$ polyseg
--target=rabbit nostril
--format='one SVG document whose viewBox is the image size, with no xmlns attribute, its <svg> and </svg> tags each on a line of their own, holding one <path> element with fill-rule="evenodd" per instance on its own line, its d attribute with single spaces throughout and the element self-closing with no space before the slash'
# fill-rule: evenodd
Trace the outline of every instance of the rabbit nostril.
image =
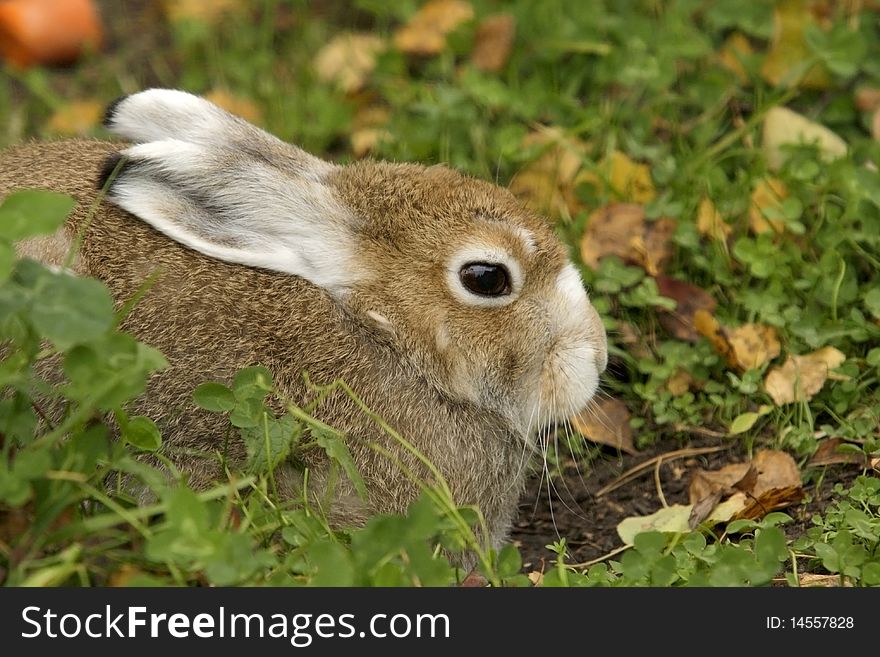
<svg viewBox="0 0 880 657">
<path fill-rule="evenodd" d="M 511 290 L 510 276 L 504 266 L 493 263 L 470 262 L 464 265 L 459 272 L 460 279 L 465 288 L 476 295 L 493 297 L 510 294 Z"/>
</svg>

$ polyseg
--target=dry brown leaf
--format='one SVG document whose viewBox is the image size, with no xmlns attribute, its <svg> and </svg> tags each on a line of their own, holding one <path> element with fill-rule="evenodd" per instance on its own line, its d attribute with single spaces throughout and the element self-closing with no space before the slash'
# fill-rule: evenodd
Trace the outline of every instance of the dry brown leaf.
<svg viewBox="0 0 880 657">
<path fill-rule="evenodd" d="M 595 211 L 588 217 L 586 229 L 580 243 L 580 251 L 583 262 L 592 268 L 598 268 L 601 258 L 614 255 L 628 262 L 639 265 L 652 275 L 657 276 L 665 263 L 671 255 L 671 239 L 677 223 L 671 218 L 661 218 L 653 222 L 646 222 L 643 207 L 635 204 L 617 203 L 606 206 Z"/>
<path fill-rule="evenodd" d="M 619 200 L 642 204 L 648 203 L 656 198 L 656 193 L 648 166 L 634 161 L 625 154 L 619 151 L 614 151 L 598 163 L 596 171 L 586 171 L 580 174 L 575 181 L 575 185 L 584 184 L 589 184 L 594 186 L 600 196 L 610 192 Z"/>
<path fill-rule="evenodd" d="M 101 123 L 104 111 L 105 104 L 96 100 L 89 99 L 70 102 L 58 108 L 48 121 L 46 128 L 53 134 L 69 136 L 80 136 L 88 134 Z"/>
<path fill-rule="evenodd" d="M 397 30 L 394 36 L 394 44 L 397 49 L 408 54 L 426 56 L 436 55 L 442 52 L 446 46 L 446 36 L 464 22 L 471 20 L 475 14 L 471 4 L 463 0 L 428 0 L 410 19 L 407 23 Z"/>
<path fill-rule="evenodd" d="M 774 10 L 774 32 L 770 48 L 761 69 L 762 78 L 774 85 L 796 86 L 807 89 L 824 89 L 830 86 L 832 80 L 827 68 L 820 64 L 816 64 L 807 71 L 803 70 L 803 63 L 811 59 L 811 53 L 805 39 L 805 32 L 808 25 L 819 25 L 816 16 L 809 11 L 810 0 L 778 0 Z"/>
<path fill-rule="evenodd" d="M 762 450 L 757 452 L 751 462 L 732 464 L 715 471 L 698 470 L 694 475 L 689 488 L 689 497 L 693 507 L 689 521 L 693 528 L 707 518 L 718 503 L 709 505 L 712 500 L 720 500 L 730 496 L 729 502 L 736 500 L 737 509 L 733 509 L 732 519 L 759 519 L 771 511 L 791 505 L 803 497 L 800 474 L 796 464 L 788 453 L 776 450 Z"/>
<path fill-rule="evenodd" d="M 637 358 L 646 358 L 652 355 L 648 340 L 634 324 L 620 320 L 617 325 L 617 337 L 616 342 L 621 345 L 631 354 Z"/>
<path fill-rule="evenodd" d="M 526 135 L 523 141 L 523 148 L 543 147 L 543 152 L 538 158 L 521 169 L 511 181 L 510 190 L 528 206 L 537 212 L 548 215 L 553 218 L 569 218 L 578 212 L 582 207 L 574 193 L 574 180 L 580 170 L 587 151 L 587 145 L 575 138 L 567 136 L 561 129 L 554 127 L 545 127 Z"/>
<path fill-rule="evenodd" d="M 734 366 L 741 371 L 760 367 L 781 354 L 781 347 L 775 327 L 759 324 L 746 324 L 726 332 L 726 336 L 733 352 Z"/>
<path fill-rule="evenodd" d="M 486 577 L 481 574 L 474 568 L 461 582 L 459 587 L 486 587 L 489 583 Z"/>
<path fill-rule="evenodd" d="M 841 452 L 837 450 L 842 444 L 847 444 L 842 438 L 832 437 L 819 442 L 817 449 L 807 464 L 810 467 L 815 467 L 839 464 L 856 464 L 860 466 L 867 465 L 868 457 L 864 453 L 848 452 Z"/>
<path fill-rule="evenodd" d="M 854 102 L 857 108 L 861 112 L 873 112 L 880 109 L 880 88 L 870 87 L 861 87 L 854 93 Z"/>
<path fill-rule="evenodd" d="M 723 326 L 706 309 L 699 309 L 694 314 L 694 328 L 696 332 L 710 340 L 716 352 L 725 358 L 729 367 L 742 371 L 761 366 L 779 355 L 781 347 L 774 327 L 758 324 L 746 324 L 731 330 Z"/>
<path fill-rule="evenodd" d="M 722 326 L 710 312 L 704 309 L 695 310 L 693 323 L 695 331 L 709 340 L 716 352 L 730 362 L 732 355 L 732 348 L 727 339 Z"/>
<path fill-rule="evenodd" d="M 131 564 L 123 564 L 120 568 L 113 572 L 109 577 L 107 582 L 107 586 L 114 587 L 124 587 L 129 586 L 129 583 L 133 578 L 147 574 L 137 567 Z"/>
<path fill-rule="evenodd" d="M 497 72 L 504 68 L 510 56 L 515 39 L 516 23 L 512 14 L 502 13 L 486 17 L 480 24 L 476 31 L 474 48 L 471 57 L 472 63 L 477 69 L 488 72 Z"/>
<path fill-rule="evenodd" d="M 633 242 L 633 249 L 638 257 L 634 260 L 643 267 L 648 274 L 655 277 L 661 274 L 664 265 L 672 255 L 672 239 L 678 223 L 673 219 L 666 217 L 662 217 L 651 223 L 646 224 L 645 235 L 640 241 L 637 237 Z"/>
<path fill-rule="evenodd" d="M 769 210 L 781 211 L 783 200 L 789 195 L 784 183 L 776 178 L 768 177 L 758 181 L 751 195 L 751 201 L 749 209 L 749 219 L 752 232 L 758 234 L 769 232 L 782 233 L 784 229 L 784 224 L 780 219 L 766 217 L 765 212 Z"/>
<path fill-rule="evenodd" d="M 844 362 L 846 357 L 842 352 L 833 347 L 825 347 L 804 356 L 790 355 L 782 366 L 771 368 L 764 381 L 765 390 L 778 406 L 799 401 L 809 400 L 820 391 L 829 376 L 829 372 Z"/>
<path fill-rule="evenodd" d="M 702 235 L 721 242 L 725 242 L 727 238 L 731 233 L 731 228 L 725 221 L 712 202 L 708 197 L 704 197 L 700 203 L 697 215 L 697 230 Z"/>
<path fill-rule="evenodd" d="M 723 67 L 733 72 L 741 84 L 746 84 L 750 81 L 748 74 L 741 61 L 753 55 L 754 51 L 747 37 L 739 32 L 734 32 L 724 42 L 718 54 L 719 61 Z"/>
<path fill-rule="evenodd" d="M 637 454 L 632 439 L 632 429 L 629 422 L 631 415 L 623 402 L 612 398 L 604 398 L 577 415 L 571 418 L 572 426 L 587 439 L 593 442 L 613 447 L 629 454 Z"/>
<path fill-rule="evenodd" d="M 390 117 L 390 113 L 386 108 L 378 106 L 366 106 L 357 111 L 354 117 L 350 139 L 354 155 L 359 158 L 364 157 L 381 141 L 390 137 L 390 133 L 385 127 Z"/>
<path fill-rule="evenodd" d="M 773 171 L 781 167 L 787 156 L 783 146 L 801 143 L 816 144 L 821 158 L 827 162 L 846 155 L 848 148 L 846 142 L 838 135 L 826 127 L 807 118 L 787 108 L 778 106 L 769 110 L 765 116 L 762 133 L 762 149 L 767 160 L 768 166 Z"/>
<path fill-rule="evenodd" d="M 685 370 L 679 369 L 667 380 L 665 386 L 670 393 L 675 396 L 679 396 L 684 394 L 689 391 L 694 381 L 693 377 Z"/>
<path fill-rule="evenodd" d="M 841 576 L 838 574 L 831 574 L 827 575 L 808 573 L 798 573 L 798 585 L 801 587 L 841 587 Z M 851 582 L 844 585 L 847 586 L 852 586 Z"/>
<path fill-rule="evenodd" d="M 215 23 L 227 14 L 236 11 L 245 11 L 249 4 L 246 0 L 162 0 L 162 4 L 166 17 L 173 23 L 189 20 L 202 22 L 210 24 Z"/>
<path fill-rule="evenodd" d="M 697 342 L 701 336 L 694 327 L 694 314 L 698 310 L 713 312 L 716 306 L 716 301 L 706 292 L 698 287 L 686 282 L 664 276 L 656 276 L 655 279 L 660 295 L 675 300 L 677 305 L 674 311 L 661 311 L 658 315 L 659 322 L 667 331 L 677 339 L 692 342 Z"/>
<path fill-rule="evenodd" d="M 262 120 L 262 112 L 259 106 L 252 100 L 248 98 L 231 94 L 228 90 L 216 88 L 204 94 L 206 99 L 235 115 L 239 116 L 252 123 L 259 124 Z"/>
<path fill-rule="evenodd" d="M 880 141 L 880 108 L 874 112 L 872 116 L 870 129 L 871 135 L 874 140 Z"/>
<path fill-rule="evenodd" d="M 321 48 L 314 57 L 313 64 L 317 76 L 322 81 L 335 84 L 338 88 L 347 93 L 355 92 L 363 87 L 376 65 L 376 57 L 386 49 L 386 43 L 379 37 L 372 34 L 345 33 L 336 36 Z"/>
<path fill-rule="evenodd" d="M 530 571 L 527 576 L 533 586 L 538 587 L 542 585 L 544 577 L 543 573 L 538 571 Z"/>
</svg>

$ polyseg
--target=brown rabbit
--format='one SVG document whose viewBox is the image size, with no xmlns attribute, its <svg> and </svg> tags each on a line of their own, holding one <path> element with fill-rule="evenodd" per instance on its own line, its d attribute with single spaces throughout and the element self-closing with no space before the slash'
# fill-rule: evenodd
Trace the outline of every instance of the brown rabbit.
<svg viewBox="0 0 880 657">
<path fill-rule="evenodd" d="M 20 254 L 60 267 L 101 188 L 107 184 L 107 200 L 99 205 L 72 266 L 75 273 L 104 280 L 119 305 L 131 298 L 147 276 L 159 271 L 159 277 L 122 326 L 166 355 L 172 367 L 154 376 L 134 411 L 155 418 L 175 463 L 190 474 L 191 485 L 204 488 L 220 475 L 216 459 L 192 456 L 193 451 L 218 453 L 229 425 L 223 416 L 200 411 L 191 401 L 194 387 L 207 380 L 227 381 L 242 367 L 261 363 L 273 372 L 278 391 L 298 404 L 314 397 L 301 376 L 305 370 L 316 384 L 343 378 L 368 406 L 426 456 L 447 480 L 457 503 L 478 505 L 485 516 L 490 545 L 504 541 L 523 488 L 528 458 L 540 431 L 582 409 L 594 394 L 607 357 L 604 329 L 562 244 L 547 221 L 526 210 L 508 191 L 445 168 L 369 161 L 339 166 L 320 160 L 187 92 L 153 89 L 125 97 L 107 109 L 107 129 L 134 145 L 92 141 L 31 142 L 0 154 L 0 197 L 17 188 L 45 188 L 72 194 L 80 203 L 58 234 L 18 244 Z M 336 486 L 330 517 L 337 524 L 362 523 L 372 512 L 402 512 L 419 492 L 397 460 L 422 477 L 428 472 L 340 391 L 319 404 L 315 416 L 343 432 L 369 492 L 362 502 L 348 481 Z M 319 492 L 327 458 L 309 451 L 306 463 Z M 300 495 L 298 473 L 291 464 L 279 476 L 286 495 Z M 228 448 L 232 461 L 243 459 L 244 447 L 232 439 Z M 384 446 L 396 459 L 373 449 L 370 442 Z"/>
</svg>

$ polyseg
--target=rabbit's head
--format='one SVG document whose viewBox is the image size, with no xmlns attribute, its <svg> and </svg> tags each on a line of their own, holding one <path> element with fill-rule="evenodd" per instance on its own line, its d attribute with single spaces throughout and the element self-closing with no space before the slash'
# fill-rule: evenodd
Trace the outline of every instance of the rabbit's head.
<svg viewBox="0 0 880 657">
<path fill-rule="evenodd" d="M 449 399 L 495 413 L 526 436 L 583 408 L 595 392 L 607 358 L 605 331 L 564 248 L 549 223 L 525 209 L 508 191 L 444 168 L 366 161 L 339 167 L 305 153 L 196 96 L 179 91 L 149 90 L 123 98 L 108 109 L 106 124 L 111 131 L 135 144 L 107 163 L 101 183 L 108 185 L 108 199 L 173 239 L 210 257 L 302 277 L 324 290 L 356 320 L 416 367 L 430 384 Z"/>
</svg>

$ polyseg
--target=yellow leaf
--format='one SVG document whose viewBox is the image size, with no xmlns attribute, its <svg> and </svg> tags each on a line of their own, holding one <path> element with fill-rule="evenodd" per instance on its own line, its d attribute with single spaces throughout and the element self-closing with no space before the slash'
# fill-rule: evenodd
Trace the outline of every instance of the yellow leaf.
<svg viewBox="0 0 880 657">
<path fill-rule="evenodd" d="M 537 212 L 556 218 L 569 218 L 582 208 L 573 191 L 575 177 L 580 170 L 587 150 L 587 145 L 575 138 L 567 136 L 561 129 L 547 126 L 529 134 L 523 140 L 523 148 L 543 146 L 544 150 L 538 158 L 525 166 L 515 175 L 510 185 L 510 191 L 523 200 L 526 205 Z"/>
<path fill-rule="evenodd" d="M 719 61 L 723 67 L 733 72 L 741 84 L 747 84 L 750 80 L 747 72 L 743 65 L 742 60 L 752 56 L 754 52 L 748 38 L 738 32 L 734 32 L 725 41 L 718 54 Z"/>
<path fill-rule="evenodd" d="M 759 367 L 777 357 L 781 351 L 781 346 L 777 336 L 776 329 L 771 326 L 756 324 L 745 324 L 727 332 L 727 338 L 733 352 L 734 365 L 741 371 Z"/>
<path fill-rule="evenodd" d="M 579 414 L 571 418 L 572 425 L 578 432 L 591 442 L 610 446 L 630 454 L 637 453 L 632 441 L 632 429 L 629 423 L 631 415 L 626 406 L 619 400 L 608 397 L 600 400 Z"/>
<path fill-rule="evenodd" d="M 788 195 L 787 188 L 781 180 L 774 178 L 767 178 L 758 181 L 752 193 L 749 213 L 750 229 L 756 234 L 770 232 L 781 233 L 784 229 L 784 223 L 779 219 L 766 217 L 767 210 L 782 211 L 782 202 Z"/>
<path fill-rule="evenodd" d="M 446 45 L 446 35 L 463 23 L 472 19 L 474 14 L 471 4 L 463 0 L 428 0 L 405 25 L 398 29 L 394 36 L 394 44 L 397 49 L 408 54 L 428 56 L 438 54 L 443 51 Z"/>
<path fill-rule="evenodd" d="M 246 120 L 252 123 L 259 124 L 262 120 L 262 112 L 259 106 L 253 101 L 247 98 L 241 96 L 237 96 L 226 90 L 221 88 L 215 88 L 205 94 L 205 98 L 229 112 Z"/>
<path fill-rule="evenodd" d="M 625 154 L 619 151 L 613 151 L 608 157 L 604 158 L 597 166 L 597 172 L 587 171 L 578 176 L 575 185 L 584 183 L 593 185 L 600 196 L 606 194 L 606 180 L 610 190 L 618 200 L 642 204 L 655 200 L 656 194 L 648 165 L 635 162 Z"/>
<path fill-rule="evenodd" d="M 91 133 L 101 122 L 104 110 L 104 103 L 94 100 L 81 100 L 68 103 L 59 108 L 48 120 L 47 129 L 54 134 L 69 136 L 82 136 Z"/>
<path fill-rule="evenodd" d="M 514 42 L 516 25 L 515 18 L 510 14 L 503 13 L 490 16 L 481 22 L 476 32 L 474 48 L 471 57 L 473 65 L 478 69 L 489 72 L 499 72 L 508 61 Z"/>
<path fill-rule="evenodd" d="M 173 23 L 189 20 L 211 24 L 220 20 L 225 14 L 235 11 L 244 11 L 247 7 L 245 0 L 162 0 L 162 4 L 166 17 Z"/>
<path fill-rule="evenodd" d="M 824 89 L 830 86 L 831 78 L 827 69 L 821 64 L 815 64 L 807 71 L 803 65 L 813 57 L 805 40 L 805 31 L 808 25 L 818 25 L 816 18 L 809 10 L 810 0 L 777 0 L 774 12 L 774 33 L 770 48 L 761 69 L 761 76 L 773 85 L 791 86 L 796 83 L 799 88 Z"/>
<path fill-rule="evenodd" d="M 821 158 L 827 162 L 846 155 L 848 148 L 846 142 L 831 130 L 785 107 L 773 107 L 765 116 L 762 135 L 762 149 L 767 160 L 768 166 L 771 170 L 778 170 L 784 162 L 787 155 L 783 150 L 782 146 L 801 143 L 816 143 Z"/>
<path fill-rule="evenodd" d="M 712 202 L 708 197 L 704 197 L 701 201 L 698 209 L 697 218 L 697 228 L 699 233 L 712 239 L 717 241 L 724 242 L 731 232 L 731 228 L 725 221 Z"/>
<path fill-rule="evenodd" d="M 810 399 L 821 390 L 829 376 L 829 372 L 845 361 L 845 354 L 833 347 L 825 347 L 809 354 L 789 356 L 783 365 L 771 369 L 764 381 L 765 390 L 778 406 L 799 401 L 805 401 Z"/>
<path fill-rule="evenodd" d="M 361 109 L 355 114 L 350 139 L 353 151 L 356 157 L 361 158 L 368 154 L 381 141 L 390 138 L 390 133 L 384 128 L 390 117 L 389 111 L 383 107 L 373 106 L 368 106 Z"/>
<path fill-rule="evenodd" d="M 370 34 L 345 33 L 336 36 L 323 46 L 314 57 L 313 64 L 319 80 L 336 84 L 343 91 L 347 93 L 356 91 L 363 87 L 367 79 L 375 68 L 377 55 L 385 50 L 386 44 L 380 37 Z"/>
</svg>

